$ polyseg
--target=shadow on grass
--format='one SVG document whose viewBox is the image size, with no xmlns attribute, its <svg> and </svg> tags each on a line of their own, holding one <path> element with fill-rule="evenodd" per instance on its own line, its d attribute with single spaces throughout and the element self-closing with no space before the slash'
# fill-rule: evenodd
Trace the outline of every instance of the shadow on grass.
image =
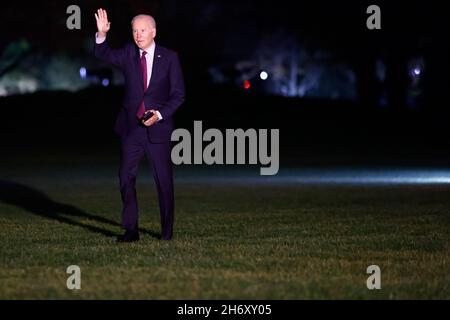
<svg viewBox="0 0 450 320">
<path fill-rule="evenodd" d="M 0 201 L 12 205 L 23 208 L 27 211 L 42 217 L 55 220 L 64 223 L 74 226 L 78 226 L 93 232 L 102 234 L 108 237 L 116 237 L 118 234 L 103 228 L 82 223 L 78 221 L 71 219 L 66 216 L 90 219 L 97 222 L 111 225 L 119 228 L 121 224 L 103 217 L 87 213 L 73 206 L 56 202 L 43 193 L 25 185 L 9 181 L 0 180 Z M 141 232 L 151 236 L 151 237 L 159 239 L 161 235 L 151 230 L 139 229 Z"/>
</svg>

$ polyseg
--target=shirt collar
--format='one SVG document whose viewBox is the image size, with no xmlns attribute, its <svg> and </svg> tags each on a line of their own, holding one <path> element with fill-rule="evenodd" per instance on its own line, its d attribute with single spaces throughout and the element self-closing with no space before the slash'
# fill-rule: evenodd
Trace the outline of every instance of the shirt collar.
<svg viewBox="0 0 450 320">
<path fill-rule="evenodd" d="M 154 56 L 154 53 L 156 45 L 155 41 L 153 41 L 151 46 L 149 48 L 145 48 L 143 51 L 143 49 L 139 49 L 140 55 L 141 56 L 142 56 L 142 52 L 145 51 L 147 52 L 147 56 Z"/>
</svg>

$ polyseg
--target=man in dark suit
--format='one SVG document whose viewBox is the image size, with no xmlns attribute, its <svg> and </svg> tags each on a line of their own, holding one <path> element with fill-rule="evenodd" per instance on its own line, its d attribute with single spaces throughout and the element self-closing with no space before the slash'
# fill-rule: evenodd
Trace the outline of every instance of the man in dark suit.
<svg viewBox="0 0 450 320">
<path fill-rule="evenodd" d="M 174 128 L 172 116 L 184 101 L 185 92 L 182 71 L 177 53 L 156 44 L 154 40 L 156 33 L 156 25 L 153 17 L 146 15 L 139 15 L 133 18 L 132 25 L 133 42 L 120 49 L 113 49 L 108 46 L 106 39 L 110 24 L 105 10 L 99 9 L 95 15 L 97 27 L 95 50 L 95 56 L 116 66 L 123 72 L 125 80 L 125 96 L 114 129 L 121 138 L 122 146 L 122 156 L 119 174 L 121 195 L 123 204 L 122 219 L 122 226 L 125 230 L 125 234 L 118 237 L 118 242 L 130 242 L 139 240 L 138 223 L 138 209 L 135 185 L 139 161 L 146 157 L 151 167 L 158 194 L 162 232 L 161 239 L 170 240 L 173 235 L 174 213 L 174 201 L 173 178 L 171 156 L 171 135 Z"/>
</svg>

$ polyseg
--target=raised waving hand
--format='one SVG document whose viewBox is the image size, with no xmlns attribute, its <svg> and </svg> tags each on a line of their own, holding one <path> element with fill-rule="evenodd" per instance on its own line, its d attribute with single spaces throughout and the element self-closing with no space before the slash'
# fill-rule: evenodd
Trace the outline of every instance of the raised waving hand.
<svg viewBox="0 0 450 320">
<path fill-rule="evenodd" d="M 107 14 L 106 10 L 100 8 L 100 9 L 97 10 L 97 14 L 96 12 L 95 15 L 97 26 L 98 32 L 98 36 L 103 37 L 105 37 L 107 33 L 110 29 L 110 24 L 111 24 L 108 20 Z"/>
</svg>

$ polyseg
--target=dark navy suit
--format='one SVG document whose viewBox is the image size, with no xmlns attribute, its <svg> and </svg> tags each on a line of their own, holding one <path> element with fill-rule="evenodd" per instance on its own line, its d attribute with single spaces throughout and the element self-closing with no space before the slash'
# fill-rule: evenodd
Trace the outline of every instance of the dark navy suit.
<svg viewBox="0 0 450 320">
<path fill-rule="evenodd" d="M 138 209 L 135 186 L 139 161 L 146 157 L 152 169 L 154 180 L 157 188 L 160 211 L 162 233 L 161 239 L 172 239 L 174 219 L 174 194 L 171 155 L 171 135 L 174 128 L 173 119 L 174 114 L 184 101 L 185 92 L 182 71 L 177 53 L 156 44 L 153 59 L 153 65 L 151 78 L 147 89 L 144 93 L 144 83 L 140 63 L 140 56 L 138 47 L 131 43 L 120 49 L 111 49 L 105 40 L 102 44 L 95 44 L 95 56 L 116 66 L 123 72 L 125 80 L 125 96 L 115 124 L 115 131 L 121 137 L 122 145 L 122 158 L 119 172 L 120 188 L 123 203 L 122 220 L 122 227 L 128 230 L 138 230 Z M 150 127 L 146 127 L 140 124 L 136 116 L 138 108 L 143 100 L 146 110 L 153 109 L 160 111 L 162 118 Z"/>
</svg>

